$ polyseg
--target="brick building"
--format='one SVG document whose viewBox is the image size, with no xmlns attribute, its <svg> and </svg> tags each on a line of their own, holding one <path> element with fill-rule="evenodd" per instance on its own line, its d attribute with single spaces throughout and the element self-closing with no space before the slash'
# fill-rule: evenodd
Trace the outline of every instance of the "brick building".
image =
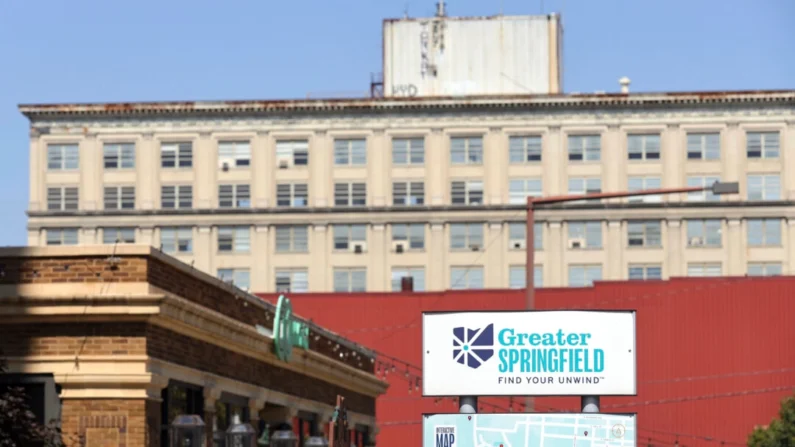
<svg viewBox="0 0 795 447">
<path fill-rule="evenodd" d="M 387 384 L 374 375 L 374 353 L 298 317 L 293 320 L 308 327 L 308 350 L 295 347 L 286 362 L 273 352 L 276 307 L 146 246 L 107 246 L 0 248 L 0 332 L 0 347 L 9 364 L 9 374 L 0 376 L 1 381 L 22 385 L 28 390 L 32 406 L 40 422 L 59 420 L 68 445 L 137 446 L 167 446 L 169 422 L 178 414 L 199 414 L 205 422 L 207 436 L 224 432 L 235 414 L 261 430 L 288 423 L 301 440 L 310 434 L 320 434 L 332 414 L 337 394 L 346 397 L 355 445 L 367 445 L 375 425 L 375 397 L 385 392 Z"/>
</svg>

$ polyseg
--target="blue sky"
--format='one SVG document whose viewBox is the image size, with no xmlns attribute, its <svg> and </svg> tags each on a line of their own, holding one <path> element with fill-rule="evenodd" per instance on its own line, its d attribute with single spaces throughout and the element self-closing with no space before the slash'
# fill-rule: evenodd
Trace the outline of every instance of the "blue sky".
<svg viewBox="0 0 795 447">
<path fill-rule="evenodd" d="M 382 18 L 402 16 L 406 7 L 411 16 L 431 16 L 435 0 L 304 0 L 300 1 L 250 0 L 139 0 L 127 2 L 100 0 L 0 0 L 0 136 L 3 158 L 0 167 L 0 245 L 25 245 L 26 208 L 28 199 L 28 125 L 17 109 L 18 103 L 295 98 L 326 93 L 368 91 L 370 72 L 380 71 Z M 447 0 L 449 15 L 535 14 L 543 12 L 562 12 L 564 24 L 564 89 L 569 92 L 616 91 L 620 76 L 630 76 L 633 91 L 757 89 L 795 89 L 795 26 L 795 0 Z"/>
</svg>

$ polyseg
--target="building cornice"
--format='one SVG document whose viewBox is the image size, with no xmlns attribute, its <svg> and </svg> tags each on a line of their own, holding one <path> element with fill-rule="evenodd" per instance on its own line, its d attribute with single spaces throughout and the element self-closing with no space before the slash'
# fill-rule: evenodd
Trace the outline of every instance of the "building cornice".
<svg viewBox="0 0 795 447">
<path fill-rule="evenodd" d="M 772 104 L 795 105 L 795 91 L 791 90 L 767 91 L 736 91 L 641 93 L 627 94 L 617 93 L 595 94 L 473 96 L 461 97 L 375 98 L 275 100 L 137 102 L 131 103 L 39 104 L 19 104 L 19 111 L 31 120 L 47 116 L 107 116 L 111 117 L 153 115 L 198 116 L 239 115 L 268 115 L 314 113 L 350 114 L 384 112 L 480 109 L 518 110 L 541 109 L 575 110 L 580 109 L 668 107 L 673 106 L 693 107 L 719 105 Z"/>
</svg>

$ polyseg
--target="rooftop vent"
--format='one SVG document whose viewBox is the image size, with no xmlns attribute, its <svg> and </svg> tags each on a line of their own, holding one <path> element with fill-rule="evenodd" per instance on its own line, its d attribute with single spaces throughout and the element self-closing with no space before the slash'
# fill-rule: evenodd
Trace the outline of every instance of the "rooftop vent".
<svg viewBox="0 0 795 447">
<path fill-rule="evenodd" d="M 625 76 L 619 80 L 619 83 L 621 87 L 621 93 L 628 94 L 629 92 L 629 87 L 631 82 L 629 78 Z"/>
</svg>

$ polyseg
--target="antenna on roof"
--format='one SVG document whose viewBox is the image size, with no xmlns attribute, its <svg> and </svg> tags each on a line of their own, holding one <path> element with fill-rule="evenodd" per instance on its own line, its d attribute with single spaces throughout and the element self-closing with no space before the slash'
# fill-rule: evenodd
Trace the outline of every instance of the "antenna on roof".
<svg viewBox="0 0 795 447">
<path fill-rule="evenodd" d="M 440 1 L 436 3 L 436 16 L 439 17 L 445 17 L 446 15 L 445 7 L 446 3 L 444 1 Z"/>
<path fill-rule="evenodd" d="M 405 3 L 404 8 L 404 19 L 408 19 L 409 17 L 409 3 Z"/>
</svg>

